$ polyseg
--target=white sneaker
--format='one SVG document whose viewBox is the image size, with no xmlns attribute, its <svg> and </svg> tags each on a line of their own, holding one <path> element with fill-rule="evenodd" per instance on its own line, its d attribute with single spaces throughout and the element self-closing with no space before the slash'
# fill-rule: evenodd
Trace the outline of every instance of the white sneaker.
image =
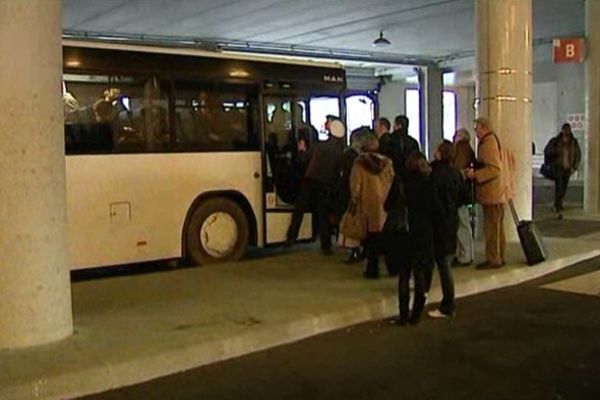
<svg viewBox="0 0 600 400">
<path fill-rule="evenodd" d="M 450 315 L 442 313 L 439 309 L 435 309 L 428 312 L 428 316 L 431 318 L 438 319 L 447 319 L 452 317 L 454 315 Z"/>
</svg>

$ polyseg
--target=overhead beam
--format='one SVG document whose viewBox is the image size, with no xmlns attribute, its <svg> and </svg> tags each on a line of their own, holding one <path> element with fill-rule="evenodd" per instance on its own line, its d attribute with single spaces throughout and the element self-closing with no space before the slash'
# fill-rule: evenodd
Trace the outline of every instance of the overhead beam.
<svg viewBox="0 0 600 400">
<path fill-rule="evenodd" d="M 231 51 L 258 54 L 267 54 L 333 60 L 359 61 L 394 65 L 431 66 L 436 66 L 435 58 L 414 55 L 385 53 L 381 52 L 372 52 L 344 49 L 335 49 L 312 46 L 291 45 L 278 43 L 226 40 L 224 39 L 155 35 L 131 34 L 118 33 L 63 30 L 63 39 L 69 39 L 115 43 L 123 43 L 149 45 L 176 48 L 195 48 L 213 51 Z"/>
</svg>

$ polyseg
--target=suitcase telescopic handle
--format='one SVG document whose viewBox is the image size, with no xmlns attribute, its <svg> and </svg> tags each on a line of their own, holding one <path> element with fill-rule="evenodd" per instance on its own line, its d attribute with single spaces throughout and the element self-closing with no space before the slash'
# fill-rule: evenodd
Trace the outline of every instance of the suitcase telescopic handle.
<svg viewBox="0 0 600 400">
<path fill-rule="evenodd" d="M 515 207 L 514 203 L 512 199 L 509 200 L 509 205 L 512 217 L 516 225 L 518 226 L 520 221 Z"/>
</svg>

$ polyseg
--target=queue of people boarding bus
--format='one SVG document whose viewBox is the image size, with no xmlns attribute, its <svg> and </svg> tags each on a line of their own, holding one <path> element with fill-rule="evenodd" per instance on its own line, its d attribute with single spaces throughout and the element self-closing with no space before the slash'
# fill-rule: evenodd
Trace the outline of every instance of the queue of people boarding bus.
<svg viewBox="0 0 600 400">
<path fill-rule="evenodd" d="M 433 318 L 452 318 L 455 314 L 454 287 L 452 268 L 473 265 L 473 235 L 469 212 L 475 202 L 482 204 L 486 260 L 476 265 L 477 270 L 500 268 L 504 265 L 505 237 L 503 223 L 505 206 L 510 197 L 502 186 L 510 178 L 501 161 L 501 142 L 486 117 L 477 119 L 474 126 L 479 145 L 476 156 L 470 143 L 471 135 L 464 127 L 455 133 L 453 142 L 444 140 L 437 146 L 432 162 L 428 162 L 417 141 L 408 135 L 409 119 L 400 114 L 391 122 L 384 117 L 376 121 L 374 132 L 363 126 L 350 134 L 350 147 L 344 150 L 345 127 L 339 119 L 330 116 L 325 124 L 330 138 L 311 147 L 307 156 L 308 164 L 295 206 L 296 210 L 288 231 L 288 246 L 294 244 L 303 213 L 311 208 L 316 213 L 323 255 L 332 255 L 332 235 L 337 232 L 338 245 L 351 249 L 348 263 L 365 261 L 364 278 L 377 280 L 380 275 L 380 259 L 383 259 L 389 276 L 398 276 L 398 316 L 393 322 L 401 326 L 418 323 L 421 319 L 434 270 L 438 271 L 443 297 L 438 309 L 430 311 L 428 315 Z M 410 303 L 409 280 L 415 280 L 412 309 Z"/>
</svg>

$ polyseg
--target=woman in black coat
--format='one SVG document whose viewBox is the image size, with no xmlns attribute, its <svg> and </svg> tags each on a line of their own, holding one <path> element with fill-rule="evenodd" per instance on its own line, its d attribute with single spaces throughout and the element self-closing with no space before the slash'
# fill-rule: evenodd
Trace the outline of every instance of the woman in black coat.
<svg viewBox="0 0 600 400">
<path fill-rule="evenodd" d="M 423 153 L 414 153 L 407 159 L 406 166 L 407 172 L 404 184 L 404 194 L 408 218 L 408 230 L 405 262 L 398 265 L 399 273 L 398 293 L 399 307 L 399 317 L 397 321 L 400 325 L 419 323 L 426 299 L 426 274 L 432 270 L 435 261 L 434 242 L 434 228 L 437 204 L 433 185 L 429 175 L 429 165 Z M 412 312 L 409 318 L 409 304 L 410 300 L 409 283 L 411 274 L 414 278 L 414 296 Z"/>
<path fill-rule="evenodd" d="M 466 190 L 461 174 L 451 164 L 454 157 L 454 147 L 452 143 L 445 140 L 438 146 L 435 156 L 435 160 L 431 165 L 432 169 L 431 178 L 438 203 L 434 236 L 434 242 L 435 260 L 439 273 L 443 297 L 442 301 L 438 310 L 429 311 L 429 316 L 435 318 L 444 318 L 451 317 L 455 312 L 454 295 L 454 286 L 452 272 L 450 268 L 450 263 L 456 252 L 457 244 L 457 234 L 459 222 L 458 208 L 462 205 Z M 430 288 L 432 276 L 429 272 L 426 276 L 426 289 Z"/>
</svg>

